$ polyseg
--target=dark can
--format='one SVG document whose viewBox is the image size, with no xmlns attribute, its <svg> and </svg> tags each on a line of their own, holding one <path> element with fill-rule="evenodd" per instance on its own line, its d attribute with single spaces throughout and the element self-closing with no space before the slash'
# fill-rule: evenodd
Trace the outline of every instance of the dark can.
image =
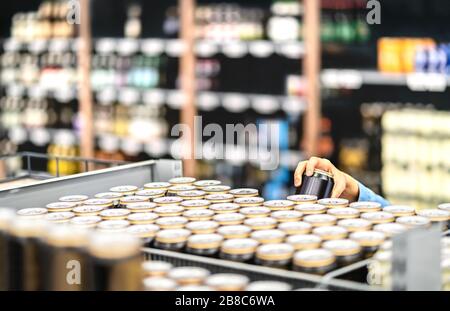
<svg viewBox="0 0 450 311">
<path fill-rule="evenodd" d="M 305 173 L 302 177 L 302 182 L 301 186 L 297 188 L 297 194 L 310 195 L 314 195 L 318 197 L 318 199 L 327 198 L 331 197 L 333 186 L 334 188 L 334 181 L 332 175 L 329 173 L 321 170 L 315 169 L 312 176 L 306 176 Z"/>
</svg>

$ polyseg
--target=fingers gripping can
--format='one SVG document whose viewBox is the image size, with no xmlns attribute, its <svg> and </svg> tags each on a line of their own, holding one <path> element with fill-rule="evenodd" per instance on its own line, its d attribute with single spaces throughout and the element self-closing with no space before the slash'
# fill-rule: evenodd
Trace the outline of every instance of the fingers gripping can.
<svg viewBox="0 0 450 311">
<path fill-rule="evenodd" d="M 321 170 L 315 169 L 312 176 L 306 176 L 305 173 L 302 177 L 302 182 L 301 186 L 297 188 L 297 194 L 314 195 L 318 197 L 318 199 L 327 198 L 331 197 L 332 191 L 334 184 L 333 176 L 329 173 Z"/>
</svg>

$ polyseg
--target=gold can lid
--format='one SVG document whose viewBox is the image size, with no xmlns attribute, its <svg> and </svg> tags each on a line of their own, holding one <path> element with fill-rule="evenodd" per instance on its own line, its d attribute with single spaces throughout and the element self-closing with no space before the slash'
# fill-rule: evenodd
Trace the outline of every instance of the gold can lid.
<svg viewBox="0 0 450 311">
<path fill-rule="evenodd" d="M 360 213 L 357 209 L 348 207 L 344 207 L 346 208 L 333 208 L 328 210 L 327 213 L 334 216 L 338 219 L 343 219 L 358 218 L 360 214 Z"/>
<path fill-rule="evenodd" d="M 153 202 L 159 205 L 173 205 L 181 203 L 183 200 L 183 199 L 177 196 L 170 196 L 166 197 L 160 197 L 153 199 Z"/>
<path fill-rule="evenodd" d="M 210 274 L 209 270 L 205 269 L 205 268 L 189 266 L 179 267 L 174 268 L 168 272 L 167 276 L 172 279 L 176 281 L 177 283 L 181 285 L 198 284 L 203 282 Z"/>
<path fill-rule="evenodd" d="M 373 231 L 357 231 L 359 232 L 354 232 L 350 234 L 349 238 L 358 242 L 361 246 L 365 247 L 369 247 L 380 246 L 384 242 L 386 237 L 384 233 L 383 232 Z"/>
<path fill-rule="evenodd" d="M 203 199 L 195 199 L 193 200 L 187 200 L 180 203 L 180 205 L 187 209 L 206 209 L 211 203 L 210 201 Z"/>
<path fill-rule="evenodd" d="M 75 213 L 68 211 L 66 212 L 57 212 L 49 213 L 45 215 L 44 219 L 51 222 L 57 223 L 69 221 L 71 218 L 75 217 Z"/>
<path fill-rule="evenodd" d="M 217 180 L 198 180 L 193 183 L 193 185 L 200 189 L 205 188 L 203 187 L 214 186 L 221 185 L 221 181 Z"/>
<path fill-rule="evenodd" d="M 104 199 L 116 200 L 121 198 L 123 195 L 122 193 L 114 192 L 101 192 L 103 193 L 98 193 L 94 195 L 95 198 Z"/>
<path fill-rule="evenodd" d="M 140 238 L 145 238 L 154 237 L 156 233 L 160 230 L 159 226 L 158 226 L 154 224 L 135 224 L 137 225 L 132 225 L 126 228 L 127 233 Z"/>
<path fill-rule="evenodd" d="M 258 196 L 259 193 L 257 189 L 249 188 L 236 188 L 238 189 L 233 189 L 228 192 L 236 197 L 236 198 L 241 197 L 247 197 Z"/>
<path fill-rule="evenodd" d="M 347 199 L 341 198 L 325 198 L 317 201 L 318 204 L 321 204 L 329 208 L 340 207 L 346 207 L 349 205 L 349 201 Z"/>
<path fill-rule="evenodd" d="M 166 182 L 152 182 L 144 184 L 144 189 L 161 190 L 167 190 L 171 185 L 170 183 Z"/>
<path fill-rule="evenodd" d="M 192 190 L 190 191 L 184 191 L 178 192 L 178 196 L 186 200 L 198 200 L 203 198 L 206 194 L 207 193 L 201 190 Z"/>
<path fill-rule="evenodd" d="M 233 201 L 234 200 L 234 196 L 232 194 L 226 193 L 219 193 L 215 194 L 210 194 L 205 196 L 205 199 L 211 202 L 212 203 L 228 203 Z"/>
<path fill-rule="evenodd" d="M 173 185 L 188 184 L 193 184 L 196 180 L 196 178 L 190 177 L 174 177 L 176 178 L 171 178 L 169 181 L 169 183 Z"/>
<path fill-rule="evenodd" d="M 313 229 L 312 233 L 318 236 L 323 240 L 332 240 L 343 239 L 347 237 L 348 233 L 347 229 L 343 227 L 337 226 L 322 226 Z"/>
<path fill-rule="evenodd" d="M 300 195 L 291 195 L 287 197 L 287 200 L 289 200 L 295 203 L 296 204 L 311 203 L 315 203 L 318 199 L 318 197 L 314 195 L 304 195 L 298 194 Z"/>
<path fill-rule="evenodd" d="M 160 216 L 179 216 L 183 213 L 184 209 L 183 207 L 176 205 L 162 205 L 164 206 L 159 206 L 154 209 L 153 212 L 154 212 Z"/>
<path fill-rule="evenodd" d="M 174 267 L 171 263 L 163 261 L 159 261 L 147 260 L 142 263 L 142 270 L 144 271 L 144 275 L 149 276 L 164 276 Z"/>
<path fill-rule="evenodd" d="M 116 186 L 109 189 L 110 192 L 116 192 L 124 194 L 128 193 L 132 193 L 136 192 L 139 188 L 137 186 L 131 185 L 119 185 L 121 186 Z"/>
<path fill-rule="evenodd" d="M 247 238 L 238 238 L 236 239 L 229 239 L 223 242 L 221 246 L 221 250 L 223 253 L 239 255 L 242 254 L 250 254 L 254 253 L 256 249 L 259 244 L 259 242 L 253 239 Z"/>
<path fill-rule="evenodd" d="M 120 203 L 126 205 L 133 203 L 149 202 L 149 198 L 145 196 L 142 196 L 133 195 L 129 196 L 124 196 L 120 198 Z"/>
<path fill-rule="evenodd" d="M 272 210 L 286 210 L 293 209 L 295 204 L 292 201 L 288 200 L 268 200 L 270 201 L 265 201 L 263 205 L 266 207 L 270 208 Z"/>
<path fill-rule="evenodd" d="M 330 178 L 333 178 L 333 174 L 327 171 L 326 171 L 319 169 L 314 169 L 314 173 L 315 173 L 319 174 L 324 175 Z"/>
<path fill-rule="evenodd" d="M 340 239 L 336 240 L 333 240 L 325 241 L 322 245 L 323 248 L 328 250 L 332 252 L 336 256 L 345 256 L 354 255 L 360 253 L 361 249 L 361 247 L 358 242 L 353 240 L 347 239 Z"/>
<path fill-rule="evenodd" d="M 311 232 L 312 228 L 312 224 L 302 221 L 296 221 L 292 222 L 283 222 L 278 225 L 278 229 L 283 230 L 286 234 L 290 235 L 299 234 L 305 234 Z"/>
<path fill-rule="evenodd" d="M 130 210 L 123 208 L 116 208 L 112 209 L 106 209 L 100 212 L 99 215 L 100 216 L 105 219 L 125 218 L 131 213 Z"/>
<path fill-rule="evenodd" d="M 74 208 L 72 210 L 75 214 L 76 215 L 97 215 L 106 208 L 102 207 L 104 206 L 92 205 L 82 205 Z"/>
<path fill-rule="evenodd" d="M 363 213 L 361 214 L 361 218 L 370 221 L 374 224 L 385 223 L 392 222 L 396 219 L 392 213 L 381 211 L 378 212 L 369 212 Z"/>
<path fill-rule="evenodd" d="M 250 238 L 251 238 L 257 241 L 262 244 L 267 244 L 280 243 L 285 240 L 286 234 L 286 233 L 280 230 L 276 229 L 268 229 L 266 230 L 261 230 L 255 231 L 251 233 Z"/>
<path fill-rule="evenodd" d="M 305 215 L 320 214 L 326 213 L 327 209 L 327 207 L 323 205 L 315 203 L 309 203 L 305 204 L 295 205 L 294 210 L 301 212 Z"/>
<path fill-rule="evenodd" d="M 77 203 L 69 202 L 54 202 L 46 205 L 47 210 L 50 212 L 54 211 L 57 212 L 66 211 L 70 211 L 77 206 Z"/>
<path fill-rule="evenodd" d="M 71 219 L 69 223 L 72 225 L 86 227 L 93 227 L 103 219 L 99 216 L 76 216 Z"/>
<path fill-rule="evenodd" d="M 271 211 L 269 208 L 261 206 L 253 206 L 251 207 L 244 207 L 239 209 L 239 212 L 249 218 L 256 217 L 268 216 L 269 215 Z"/>
<path fill-rule="evenodd" d="M 251 283 L 246 287 L 246 291 L 254 291 L 258 292 L 265 291 L 291 291 L 293 287 L 289 284 L 285 282 L 277 281 L 255 281 Z"/>
<path fill-rule="evenodd" d="M 324 249 L 310 249 L 306 250 L 302 250 L 298 251 L 294 254 L 293 259 L 295 265 L 300 267 L 311 268 L 316 268 L 325 267 L 331 265 L 335 263 L 336 259 L 334 255 L 331 251 Z"/>
<path fill-rule="evenodd" d="M 290 244 L 297 250 L 315 249 L 320 248 L 321 242 L 322 244 L 322 240 L 319 236 L 312 234 L 295 234 L 297 235 L 292 235 L 286 238 L 286 243 Z"/>
<path fill-rule="evenodd" d="M 358 218 L 352 218 L 348 219 L 345 219 L 339 220 L 337 224 L 342 227 L 346 228 L 349 232 L 364 231 L 369 231 L 372 226 L 372 222 L 369 221 L 364 219 Z"/>
<path fill-rule="evenodd" d="M 238 204 L 242 207 L 260 206 L 263 205 L 264 201 L 265 201 L 264 198 L 260 197 L 242 197 L 234 199 L 234 203 Z"/>
<path fill-rule="evenodd" d="M 279 210 L 281 211 L 276 211 L 271 213 L 271 217 L 276 219 L 277 221 L 282 222 L 294 222 L 298 221 L 302 218 L 303 214 L 303 213 L 300 212 L 295 210 L 290 210 L 284 211 L 286 210 Z"/>
<path fill-rule="evenodd" d="M 187 245 L 189 248 L 200 249 L 206 249 L 210 248 L 214 249 L 220 247 L 221 244 L 224 239 L 220 234 L 210 233 L 208 234 L 197 234 L 191 235 L 188 239 Z"/>
<path fill-rule="evenodd" d="M 213 232 L 219 227 L 218 223 L 214 221 L 194 221 L 186 224 L 186 229 L 187 229 L 194 233 L 205 232 L 203 231 Z"/>
<path fill-rule="evenodd" d="M 152 277 L 148 277 L 143 280 L 143 285 L 145 290 L 150 291 L 171 291 L 175 290 L 177 286 L 177 282 L 171 279 L 165 277 L 153 276 Z"/>
<path fill-rule="evenodd" d="M 192 234 L 189 230 L 185 229 L 165 229 L 157 232 L 156 236 L 156 240 L 163 243 L 179 243 L 187 241 L 188 237 Z"/>
<path fill-rule="evenodd" d="M 390 205 L 392 206 L 387 206 L 383 208 L 383 211 L 391 213 L 396 217 L 407 216 L 411 216 L 415 215 L 415 210 L 413 207 L 404 205 Z"/>
<path fill-rule="evenodd" d="M 48 212 L 46 208 L 34 207 L 30 208 L 24 208 L 17 211 L 17 215 L 22 217 L 37 218 L 44 217 Z"/>
<path fill-rule="evenodd" d="M 214 203 L 209 206 L 209 209 L 215 212 L 216 213 L 230 213 L 238 211 L 240 207 L 238 204 L 234 203 Z"/>
<path fill-rule="evenodd" d="M 80 203 L 90 198 L 86 195 L 67 195 L 69 196 L 64 196 L 59 198 L 58 200 L 62 202 L 71 202 Z"/>
<path fill-rule="evenodd" d="M 277 221 L 277 220 L 271 217 L 255 217 L 253 218 L 248 218 L 244 221 L 244 225 L 248 226 L 253 230 L 259 230 L 272 229 L 276 227 L 278 222 Z"/>
<path fill-rule="evenodd" d="M 445 203 L 438 205 L 438 209 L 444 210 L 450 212 L 450 203 Z"/>
<path fill-rule="evenodd" d="M 131 203 L 127 204 L 126 208 L 132 212 L 132 213 L 146 212 L 154 210 L 157 206 L 157 204 L 153 202 L 149 202 L 145 201 L 147 202 L 141 202 Z"/>
<path fill-rule="evenodd" d="M 29 238 L 33 237 L 39 237 L 43 236 L 48 225 L 46 222 L 40 219 L 36 219 L 25 217 L 15 217 L 12 221 L 11 225 L 9 228 L 9 232 L 13 235 L 19 237 Z"/>
<path fill-rule="evenodd" d="M 141 254 L 140 253 L 141 243 L 139 239 L 131 235 L 126 233 L 108 232 L 97 232 L 91 236 L 88 245 L 88 250 L 91 255 L 95 257 L 106 259 L 116 259 L 125 258 Z"/>
<path fill-rule="evenodd" d="M 207 209 L 192 209 L 183 212 L 183 216 L 187 218 L 191 221 L 195 221 L 210 220 L 215 215 L 214 211 Z"/>
<path fill-rule="evenodd" d="M 130 222 L 126 220 L 104 220 L 97 224 L 97 229 L 103 231 L 121 231 L 126 229 L 130 224 Z"/>
<path fill-rule="evenodd" d="M 156 189 L 143 189 L 138 191 L 134 194 L 137 196 L 143 196 L 148 198 L 151 199 L 164 196 L 166 194 L 166 190 Z"/>
<path fill-rule="evenodd" d="M 309 223 L 316 227 L 319 226 L 330 226 L 335 224 L 337 220 L 335 216 L 327 214 L 311 214 L 313 215 L 308 215 L 303 218 L 304 221 Z"/>
<path fill-rule="evenodd" d="M 212 221 L 213 220 L 217 222 L 221 225 L 233 225 L 242 224 L 245 219 L 245 216 L 239 213 L 227 213 L 223 214 L 217 214 L 212 217 Z"/>
<path fill-rule="evenodd" d="M 380 211 L 382 207 L 380 203 L 376 202 L 364 201 L 357 201 L 359 202 L 354 202 L 350 203 L 349 207 L 357 209 L 362 213 L 365 212 L 373 212 Z"/>
<path fill-rule="evenodd" d="M 92 199 L 88 199 L 83 202 L 84 205 L 91 205 L 107 207 L 112 206 L 114 203 L 114 201 L 110 199 L 106 199 L 94 198 Z"/>
<path fill-rule="evenodd" d="M 425 227 L 430 225 L 431 224 L 431 220 L 429 218 L 421 216 L 404 216 L 396 218 L 396 222 L 404 225 L 410 228 L 415 227 L 419 227 L 423 226 Z"/>
<path fill-rule="evenodd" d="M 222 291 L 226 291 L 243 290 L 249 284 L 250 280 L 245 276 L 240 274 L 224 273 L 215 274 L 210 276 L 205 280 L 205 284 L 217 290 Z"/>
<path fill-rule="evenodd" d="M 47 243 L 55 247 L 75 247 L 79 248 L 87 246 L 89 236 L 89 232 L 85 229 L 80 227 L 74 227 L 58 225 L 54 225 L 49 227 L 45 235 L 45 239 Z"/>
<path fill-rule="evenodd" d="M 195 186 L 189 185 L 176 185 L 169 187 L 167 191 L 169 193 L 173 193 L 177 194 L 181 192 L 190 191 L 195 191 L 197 188 Z"/>
<path fill-rule="evenodd" d="M 231 189 L 231 187 L 226 185 L 214 185 L 216 186 L 211 186 L 203 187 L 202 190 L 206 192 L 208 194 L 217 194 L 221 193 L 223 194 L 228 193 Z"/>
<path fill-rule="evenodd" d="M 285 243 L 275 243 L 271 244 L 267 244 L 261 245 L 257 248 L 256 253 L 256 257 L 263 260 L 275 261 L 278 260 L 289 260 L 293 257 L 294 249 L 292 245 Z"/>
<path fill-rule="evenodd" d="M 376 231 L 384 233 L 385 235 L 389 237 L 406 232 L 408 229 L 408 227 L 399 223 L 381 223 L 383 224 L 378 224 L 373 227 L 373 230 Z"/>
<path fill-rule="evenodd" d="M 188 223 L 188 219 L 184 217 L 180 216 L 172 216 L 168 217 L 164 217 L 158 218 L 155 222 L 160 228 L 165 229 L 171 229 L 182 228 Z"/>
<path fill-rule="evenodd" d="M 13 220 L 16 216 L 16 211 L 13 209 L 12 208 L 0 207 L 0 230 L 7 230 L 10 226 Z"/>
<path fill-rule="evenodd" d="M 448 221 L 450 218 L 450 212 L 442 209 L 425 209 L 415 212 L 419 216 L 425 217 L 429 219 L 433 222 Z"/>
<path fill-rule="evenodd" d="M 225 226 L 219 227 L 216 232 L 222 235 L 226 238 L 228 239 L 237 238 L 244 238 L 248 237 L 251 231 L 252 231 L 250 227 L 243 225 L 231 225 L 229 226 Z"/>
<path fill-rule="evenodd" d="M 146 223 L 153 223 L 159 217 L 156 213 L 150 212 L 146 212 L 142 213 L 132 213 L 128 215 L 126 219 L 133 224 Z"/>
</svg>

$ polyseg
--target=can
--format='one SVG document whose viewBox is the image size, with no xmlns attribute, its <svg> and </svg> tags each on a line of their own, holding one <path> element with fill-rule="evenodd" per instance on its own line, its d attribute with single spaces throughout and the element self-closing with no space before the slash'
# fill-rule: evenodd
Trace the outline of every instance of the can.
<svg viewBox="0 0 450 311">
<path fill-rule="evenodd" d="M 384 233 L 387 237 L 391 238 L 395 235 L 403 233 L 407 231 L 408 227 L 399 223 L 384 223 L 382 224 L 378 224 L 373 227 L 374 232 L 375 231 Z"/>
<path fill-rule="evenodd" d="M 45 278 L 45 282 L 44 286 L 45 290 L 64 291 L 80 291 L 89 289 L 88 266 L 86 249 L 88 241 L 88 233 L 86 229 L 55 225 L 50 227 L 45 235 L 45 241 L 48 246 L 48 250 L 45 262 Z M 77 273 L 69 274 L 68 266 L 76 270 Z"/>
<path fill-rule="evenodd" d="M 261 230 L 255 231 L 251 233 L 250 238 L 251 238 L 257 241 L 261 244 L 271 244 L 282 243 L 286 237 L 286 233 L 280 230 L 276 229 L 270 229 L 266 230 Z"/>
<path fill-rule="evenodd" d="M 176 281 L 173 280 L 165 277 L 161 277 L 155 276 L 153 277 L 148 277 L 143 280 L 143 284 L 144 290 L 149 291 L 173 291 L 176 289 L 177 285 Z"/>
<path fill-rule="evenodd" d="M 321 204 L 325 206 L 330 209 L 335 208 L 344 208 L 348 206 L 349 205 L 349 201 L 347 199 L 341 198 L 325 198 L 318 200 L 317 204 Z"/>
<path fill-rule="evenodd" d="M 171 178 L 168 182 L 172 185 L 192 185 L 196 180 L 196 178 L 190 177 L 174 177 L 176 178 Z"/>
<path fill-rule="evenodd" d="M 116 192 L 122 194 L 123 196 L 127 196 L 134 195 L 135 192 L 138 191 L 138 187 L 133 185 L 122 185 L 120 186 L 116 186 L 109 189 L 110 192 Z"/>
<path fill-rule="evenodd" d="M 257 247 L 259 243 L 256 240 L 248 238 L 240 238 L 236 239 L 230 239 L 223 242 L 221 246 L 220 251 L 219 257 L 223 259 L 240 262 L 250 262 L 253 258 Z"/>
<path fill-rule="evenodd" d="M 313 195 L 302 194 L 298 194 L 296 195 L 291 195 L 287 197 L 287 200 L 293 201 L 296 205 L 305 204 L 312 204 L 316 203 L 318 199 L 317 196 Z"/>
<path fill-rule="evenodd" d="M 52 223 L 67 223 L 76 215 L 72 212 L 53 212 L 45 215 L 44 220 L 48 221 Z"/>
<path fill-rule="evenodd" d="M 139 213 L 150 212 L 154 210 L 157 206 L 156 203 L 152 202 L 139 202 L 137 203 L 131 203 L 127 204 L 126 208 L 132 213 Z"/>
<path fill-rule="evenodd" d="M 253 197 L 258 196 L 259 193 L 257 189 L 249 188 L 240 188 L 236 189 L 233 189 L 229 191 L 229 194 L 235 195 L 233 196 L 237 198 L 242 197 Z"/>
<path fill-rule="evenodd" d="M 241 198 L 236 198 L 234 201 L 234 203 L 238 204 L 242 207 L 251 207 L 262 206 L 264 202 L 264 198 L 260 197 L 239 197 Z"/>
<path fill-rule="evenodd" d="M 129 209 L 121 208 L 117 208 L 113 209 L 106 209 L 100 212 L 99 215 L 101 217 L 106 220 L 113 220 L 126 219 L 129 214 L 131 213 Z"/>
<path fill-rule="evenodd" d="M 142 263 L 142 267 L 143 273 L 145 278 L 150 277 L 165 277 L 169 271 L 174 267 L 171 263 L 163 261 L 155 261 L 147 260 Z"/>
<path fill-rule="evenodd" d="M 336 261 L 339 266 L 345 266 L 353 263 L 359 260 L 362 255 L 362 251 L 361 247 L 358 242 L 353 240 L 347 239 L 339 239 L 326 241 L 322 244 L 323 248 L 328 250 L 332 252 L 336 257 Z"/>
<path fill-rule="evenodd" d="M 383 232 L 373 231 L 358 231 L 350 234 L 349 238 L 359 243 L 362 248 L 364 258 L 371 258 L 384 242 L 386 237 Z"/>
<path fill-rule="evenodd" d="M 293 246 L 296 251 L 301 250 L 316 249 L 320 248 L 321 242 L 322 244 L 322 240 L 319 236 L 312 234 L 295 234 L 297 235 L 292 235 L 286 238 L 286 243 L 287 243 Z"/>
<path fill-rule="evenodd" d="M 345 208 L 333 208 L 328 210 L 327 213 L 334 216 L 339 220 L 346 219 L 354 219 L 359 217 L 360 213 L 357 209 L 352 208 L 348 207 L 343 207 Z"/>
<path fill-rule="evenodd" d="M 178 196 L 179 193 L 187 191 L 197 191 L 195 186 L 189 185 L 176 185 L 169 187 L 167 191 L 167 196 Z"/>
<path fill-rule="evenodd" d="M 176 281 L 178 285 L 182 286 L 187 285 L 201 285 L 210 274 L 209 270 L 199 267 L 192 267 L 186 266 L 184 267 L 180 267 L 174 268 L 169 271 L 167 275 L 169 278 Z"/>
<path fill-rule="evenodd" d="M 152 182 L 144 184 L 144 189 L 153 190 L 167 191 L 168 189 L 171 185 L 169 182 Z"/>
<path fill-rule="evenodd" d="M 304 204 L 296 205 L 294 208 L 294 210 L 298 211 L 306 215 L 323 214 L 327 212 L 327 208 L 323 205 L 315 203 L 306 203 Z"/>
<path fill-rule="evenodd" d="M 179 216 L 183 214 L 184 208 L 180 206 L 176 205 L 162 205 L 164 206 L 159 206 L 154 209 L 154 213 L 156 213 L 159 217 L 174 216 Z"/>
<path fill-rule="evenodd" d="M 208 221 L 194 221 L 187 223 L 185 227 L 193 233 L 191 234 L 205 234 L 214 233 L 217 229 L 219 226 L 218 222 L 206 220 Z"/>
<path fill-rule="evenodd" d="M 222 235 L 225 239 L 229 239 L 246 238 L 249 236 L 252 230 L 249 226 L 243 225 L 234 225 L 230 226 L 222 226 L 217 229 L 217 233 Z"/>
<path fill-rule="evenodd" d="M 214 211 L 207 209 L 190 209 L 192 210 L 188 210 L 184 211 L 182 215 L 188 219 L 190 221 L 207 221 L 212 219 L 215 214 Z"/>
<path fill-rule="evenodd" d="M 116 192 L 101 192 L 103 193 L 98 193 L 94 195 L 95 198 L 102 199 L 108 199 L 113 200 L 113 204 L 114 206 L 118 206 L 120 203 L 120 198 L 123 197 L 123 194 Z"/>
<path fill-rule="evenodd" d="M 105 208 L 101 206 L 91 205 L 82 205 L 74 208 L 73 208 L 72 212 L 77 216 L 95 216 L 99 215 L 101 211 L 105 210 Z"/>
<path fill-rule="evenodd" d="M 132 213 L 127 216 L 126 220 L 130 222 L 130 224 L 153 224 L 158 219 L 158 215 L 156 213 L 150 212 L 145 212 L 143 213 Z"/>
<path fill-rule="evenodd" d="M 331 226 L 337 223 L 337 219 L 335 216 L 327 214 L 314 214 L 312 215 L 308 215 L 303 218 L 304 221 L 309 223 L 314 227 L 327 226 Z"/>
<path fill-rule="evenodd" d="M 129 234 L 141 239 L 143 246 L 147 247 L 151 246 L 153 241 L 156 234 L 160 229 L 158 225 L 152 224 L 139 224 L 135 225 L 131 225 L 124 230 Z"/>
<path fill-rule="evenodd" d="M 228 193 L 224 193 L 224 194 L 219 193 L 217 194 L 210 194 L 205 196 L 205 199 L 209 201 L 211 203 L 229 203 L 233 202 L 234 198 L 234 195 Z"/>
<path fill-rule="evenodd" d="M 76 203 L 70 202 L 54 202 L 46 205 L 46 208 L 48 212 L 69 212 L 73 210 L 77 205 Z"/>
<path fill-rule="evenodd" d="M 294 209 L 294 204 L 295 203 L 289 200 L 270 200 L 265 202 L 264 202 L 263 206 L 270 208 L 272 211 L 285 210 L 290 210 Z"/>
<path fill-rule="evenodd" d="M 215 186 L 221 185 L 221 181 L 217 180 L 198 180 L 193 183 L 194 186 L 201 190 L 203 190 L 204 187 Z"/>
<path fill-rule="evenodd" d="M 292 290 L 292 286 L 289 284 L 285 282 L 277 281 L 255 281 L 251 283 L 246 287 L 246 291 L 255 291 L 259 292 L 264 291 L 288 291 Z"/>
<path fill-rule="evenodd" d="M 259 217 L 255 218 L 249 218 L 244 221 L 244 225 L 245 225 L 249 227 L 253 230 L 262 230 L 275 229 L 278 223 L 277 220 L 271 217 Z"/>
<path fill-rule="evenodd" d="M 191 234 L 190 230 L 184 229 L 167 229 L 163 230 L 157 231 L 154 243 L 154 247 L 169 250 L 173 250 L 178 251 L 182 250 L 185 246 L 188 238 Z"/>
<path fill-rule="evenodd" d="M 142 271 L 141 266 L 142 262 L 140 249 L 141 245 L 140 240 L 128 234 L 122 233 L 94 233 L 91 237 L 88 243 L 89 262 L 91 281 L 91 290 L 96 290 L 103 291 L 107 290 L 114 291 L 121 291 L 140 290 L 142 287 Z"/>
<path fill-rule="evenodd" d="M 215 256 L 219 251 L 223 238 L 220 234 L 210 233 L 208 234 L 197 234 L 191 235 L 188 239 L 186 249 L 187 252 L 197 255 L 210 256 Z"/>
<path fill-rule="evenodd" d="M 231 225 L 238 225 L 243 223 L 245 219 L 245 216 L 239 213 L 226 213 L 224 214 L 217 214 L 212 217 L 212 221 L 213 220 L 217 222 L 222 226 Z"/>
<path fill-rule="evenodd" d="M 198 200 L 187 200 L 180 203 L 180 205 L 186 209 L 207 209 L 211 204 L 212 203 L 208 200 L 202 199 Z"/>
<path fill-rule="evenodd" d="M 301 186 L 297 188 L 296 194 L 307 195 L 311 195 L 315 196 L 319 199 L 331 197 L 333 186 L 334 188 L 334 182 L 332 174 L 319 169 L 315 169 L 312 176 L 307 176 L 304 173 L 302 177 L 302 182 Z"/>
<path fill-rule="evenodd" d="M 130 224 L 130 222 L 126 220 L 121 219 L 119 220 L 104 220 L 97 224 L 97 229 L 98 231 L 107 232 L 122 232 L 126 230 L 126 229 Z"/>
<path fill-rule="evenodd" d="M 250 281 L 249 278 L 243 275 L 230 273 L 218 273 L 220 274 L 215 274 L 208 277 L 205 281 L 205 285 L 206 285 L 218 291 L 243 291 L 248 285 Z"/>
<path fill-rule="evenodd" d="M 314 228 L 312 232 L 313 234 L 318 236 L 324 241 L 333 240 L 344 239 L 347 237 L 348 233 L 347 229 L 343 227 L 337 226 L 322 226 L 320 227 Z"/>
<path fill-rule="evenodd" d="M 270 244 L 265 244 L 258 247 L 256 251 L 255 263 L 265 266 L 279 268 L 289 268 L 291 263 L 294 251 L 294 247 L 292 245 L 285 243 L 274 243 Z"/>
<path fill-rule="evenodd" d="M 277 228 L 283 231 L 288 235 L 305 234 L 306 234 L 310 233 L 312 229 L 312 225 L 309 223 L 302 221 L 297 221 L 295 222 L 286 222 L 280 223 Z"/>
<path fill-rule="evenodd" d="M 261 206 L 253 206 L 249 207 L 244 207 L 239 209 L 239 212 L 245 216 L 247 218 L 253 218 L 268 217 L 271 212 L 271 211 L 269 208 Z"/>
<path fill-rule="evenodd" d="M 31 219 L 42 219 L 48 212 L 46 208 L 32 207 L 34 208 L 27 208 L 21 209 L 17 211 L 17 215 L 24 218 Z"/>
<path fill-rule="evenodd" d="M 279 211 L 275 211 L 271 213 L 271 217 L 275 219 L 280 223 L 285 222 L 296 222 L 300 221 L 303 215 L 301 212 L 293 210 L 289 210 L 285 211 L 286 210 L 281 210 Z"/>
<path fill-rule="evenodd" d="M 358 218 L 351 218 L 349 219 L 343 219 L 338 221 L 337 225 L 346 228 L 348 232 L 350 232 L 369 231 L 370 230 L 372 226 L 372 222 L 369 221 L 364 219 Z"/>
<path fill-rule="evenodd" d="M 129 196 L 125 196 L 120 198 L 120 206 L 124 208 L 125 208 L 130 204 L 140 203 L 144 203 L 149 202 L 149 198 L 147 196 L 143 196 L 131 195 Z"/>
<path fill-rule="evenodd" d="M 209 206 L 209 209 L 213 211 L 218 214 L 225 213 L 233 213 L 239 211 L 240 207 L 238 204 L 234 203 L 214 203 Z"/>
<path fill-rule="evenodd" d="M 293 260 L 293 264 L 294 270 L 318 275 L 323 275 L 335 268 L 336 264 L 336 259 L 334 255 L 331 251 L 323 249 L 311 249 L 298 251 L 294 254 Z"/>
<path fill-rule="evenodd" d="M 164 217 L 158 218 L 155 222 L 155 224 L 159 226 L 162 229 L 183 229 L 188 222 L 188 220 L 186 217 L 178 216 L 171 216 L 169 217 Z"/>
</svg>

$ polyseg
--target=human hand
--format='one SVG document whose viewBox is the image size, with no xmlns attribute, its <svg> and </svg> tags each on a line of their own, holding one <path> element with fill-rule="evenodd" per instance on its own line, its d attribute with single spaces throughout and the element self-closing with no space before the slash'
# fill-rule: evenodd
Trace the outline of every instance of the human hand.
<svg viewBox="0 0 450 311">
<path fill-rule="evenodd" d="M 316 157 L 311 157 L 309 160 L 300 162 L 298 165 L 294 174 L 294 183 L 297 188 L 302 184 L 302 175 L 305 173 L 306 176 L 312 176 L 314 172 L 314 169 L 319 169 L 331 173 L 333 176 L 334 182 L 334 186 L 332 192 L 332 198 L 344 198 L 350 201 L 356 201 L 359 196 L 359 184 L 354 178 L 338 169 L 327 159 L 320 158 Z"/>
</svg>

